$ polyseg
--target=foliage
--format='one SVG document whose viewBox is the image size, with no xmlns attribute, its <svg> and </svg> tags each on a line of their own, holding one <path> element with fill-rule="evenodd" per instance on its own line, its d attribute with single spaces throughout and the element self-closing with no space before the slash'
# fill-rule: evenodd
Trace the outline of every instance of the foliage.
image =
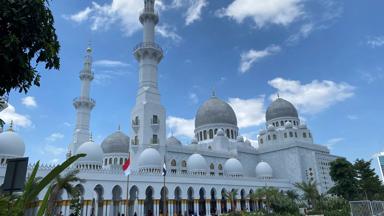
<svg viewBox="0 0 384 216">
<path fill-rule="evenodd" d="M 231 211 L 234 211 L 236 208 L 236 198 L 238 195 L 238 190 L 236 189 L 234 189 L 230 191 L 224 193 L 224 197 L 231 203 Z"/>
<path fill-rule="evenodd" d="M 357 178 L 357 187 L 358 193 L 357 197 L 360 199 L 366 199 L 370 200 L 377 199 L 383 199 L 384 197 L 384 188 L 379 177 L 376 174 L 373 168 L 371 168 L 371 161 L 365 161 L 361 159 L 357 159 L 354 164 L 353 167 L 355 169 Z"/>
<path fill-rule="evenodd" d="M 355 200 L 357 195 L 357 193 L 358 183 L 356 178 L 357 174 L 352 164 L 344 158 L 338 158 L 330 163 L 330 175 L 332 179 L 335 184 L 328 192 L 342 197 L 347 200 Z"/>
<path fill-rule="evenodd" d="M 350 214 L 350 206 L 348 201 L 340 197 L 326 197 L 326 198 L 322 200 L 322 206 L 324 211 L 324 215 L 327 216 L 349 216 Z"/>
<path fill-rule="evenodd" d="M 79 158 L 85 156 L 85 154 L 79 154 L 71 157 L 61 164 L 57 166 L 48 173 L 45 177 L 38 181 L 36 181 L 36 176 L 39 166 L 39 161 L 35 166 L 32 171 L 25 185 L 24 190 L 22 193 L 16 196 L 10 196 L 5 194 L 4 193 L 0 199 L 0 206 L 7 206 L 7 208 L 0 208 L 0 215 L 20 216 L 23 215 L 25 210 L 28 209 L 28 205 L 35 200 L 39 193 L 51 183 L 53 179 L 57 176 L 67 168 Z M 48 187 L 48 189 L 42 202 L 39 212 L 38 216 L 42 216 L 46 207 L 50 193 L 52 187 Z"/>
<path fill-rule="evenodd" d="M 36 69 L 39 63 L 45 63 L 45 69 L 59 69 L 59 58 L 58 54 L 60 46 L 55 32 L 53 15 L 48 7 L 49 3 L 48 0 L 2 0 L 0 10 L 0 67 L 0 97 L 9 92 L 13 89 L 17 89 L 21 92 L 27 92 L 32 85 L 40 86 L 40 75 Z M 34 65 L 30 65 L 32 60 L 35 61 Z"/>
<path fill-rule="evenodd" d="M 75 216 L 80 216 L 82 206 L 81 202 L 80 193 L 78 190 L 75 190 L 73 193 L 72 198 L 70 204 L 70 209 Z"/>
<path fill-rule="evenodd" d="M 316 181 L 312 181 L 306 182 L 302 181 L 304 182 L 299 182 L 294 184 L 294 186 L 301 190 L 303 193 L 303 198 L 309 202 L 311 208 L 312 206 L 315 210 L 320 199 L 320 195 L 317 189 L 317 185 Z"/>
<path fill-rule="evenodd" d="M 56 176 L 56 177 L 50 187 L 51 187 L 51 191 L 52 191 L 48 201 L 47 213 L 54 215 L 56 214 L 55 209 L 58 197 L 62 191 L 63 190 L 67 192 L 70 196 L 74 196 L 77 191 L 72 184 L 73 183 L 80 182 L 84 182 L 84 180 L 76 176 L 79 172 L 79 170 L 72 170 L 62 176 L 60 175 Z"/>
</svg>

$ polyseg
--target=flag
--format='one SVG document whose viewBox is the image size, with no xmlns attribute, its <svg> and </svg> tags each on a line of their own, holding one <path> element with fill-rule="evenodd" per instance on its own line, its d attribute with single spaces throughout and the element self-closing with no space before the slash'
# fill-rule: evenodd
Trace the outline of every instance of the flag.
<svg viewBox="0 0 384 216">
<path fill-rule="evenodd" d="M 162 176 L 166 176 L 166 172 L 167 172 L 166 168 L 166 164 L 164 160 L 162 172 Z"/>
<path fill-rule="evenodd" d="M 126 176 L 130 175 L 130 167 L 131 169 L 130 164 L 130 155 L 127 160 L 122 166 L 123 171 Z"/>
</svg>

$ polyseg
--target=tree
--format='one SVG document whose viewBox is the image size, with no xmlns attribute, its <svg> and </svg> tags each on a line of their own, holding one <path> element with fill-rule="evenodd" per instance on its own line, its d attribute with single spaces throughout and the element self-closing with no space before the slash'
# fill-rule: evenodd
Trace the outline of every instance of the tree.
<svg viewBox="0 0 384 216">
<path fill-rule="evenodd" d="M 357 175 L 355 170 L 352 164 L 344 158 L 338 158 L 330 163 L 330 174 L 331 178 L 335 184 L 328 192 L 342 197 L 347 200 L 352 200 L 356 199 L 357 193 L 358 184 L 356 179 Z"/>
<path fill-rule="evenodd" d="M 39 63 L 45 63 L 45 69 L 59 69 L 60 66 L 58 53 L 60 46 L 55 32 L 53 15 L 48 7 L 50 1 L 46 0 L 1 0 L 0 15 L 0 97 L 14 89 L 16 89 L 20 92 L 27 92 L 32 85 L 40 86 L 40 75 L 36 68 Z"/>
<path fill-rule="evenodd" d="M 225 192 L 225 194 L 224 195 L 227 200 L 230 201 L 231 205 L 231 211 L 235 211 L 236 209 L 236 198 L 238 195 L 238 190 L 236 189 L 232 189 L 231 191 Z"/>
<path fill-rule="evenodd" d="M 312 181 L 306 182 L 302 181 L 304 182 L 298 182 L 293 185 L 303 192 L 303 198 L 309 202 L 312 206 L 312 208 L 316 209 L 320 196 L 320 195 L 317 189 L 317 185 L 316 181 Z"/>
<path fill-rule="evenodd" d="M 50 187 L 52 188 L 52 192 L 49 198 L 47 210 L 48 215 L 56 215 L 56 203 L 60 194 L 63 190 L 67 192 L 70 196 L 72 196 L 76 195 L 77 190 L 76 190 L 72 184 L 72 183 L 79 182 L 84 182 L 84 180 L 76 176 L 79 172 L 79 170 L 72 170 L 63 175 L 58 175 L 52 183 Z"/>
<path fill-rule="evenodd" d="M 80 216 L 82 206 L 80 192 L 77 190 L 75 190 L 72 196 L 70 204 L 70 209 L 75 216 Z"/>
<path fill-rule="evenodd" d="M 384 189 L 380 179 L 376 174 L 373 168 L 371 168 L 371 161 L 365 161 L 362 159 L 357 159 L 354 164 L 353 166 L 356 172 L 357 180 L 357 185 L 359 197 L 361 199 L 367 199 L 371 200 L 376 199 L 383 198 L 384 193 Z"/>
</svg>

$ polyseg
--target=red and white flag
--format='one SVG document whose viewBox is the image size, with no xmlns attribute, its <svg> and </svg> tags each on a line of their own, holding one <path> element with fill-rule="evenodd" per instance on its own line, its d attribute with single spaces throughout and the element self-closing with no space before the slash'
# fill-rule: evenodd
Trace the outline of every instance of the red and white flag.
<svg viewBox="0 0 384 216">
<path fill-rule="evenodd" d="M 123 171 L 126 176 L 130 175 L 130 167 L 131 169 L 130 162 L 130 157 L 129 155 L 128 159 L 122 166 Z"/>
</svg>

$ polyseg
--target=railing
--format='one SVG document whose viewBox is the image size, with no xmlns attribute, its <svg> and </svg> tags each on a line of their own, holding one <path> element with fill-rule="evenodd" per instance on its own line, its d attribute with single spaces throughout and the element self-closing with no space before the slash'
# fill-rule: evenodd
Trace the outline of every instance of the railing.
<svg viewBox="0 0 384 216">
<path fill-rule="evenodd" d="M 90 102 L 94 104 L 96 103 L 95 100 L 91 99 L 93 98 L 85 97 L 77 97 L 73 99 L 73 102 Z"/>
<path fill-rule="evenodd" d="M 141 43 L 140 43 L 134 47 L 133 52 L 135 52 L 140 49 L 149 48 L 157 50 L 161 52 L 162 54 L 163 52 L 163 51 L 161 47 L 157 44 L 153 42 L 143 42 Z"/>
<path fill-rule="evenodd" d="M 361 201 L 352 201 L 348 203 L 350 203 L 351 211 L 351 215 L 354 216 L 383 216 L 384 214 L 384 201 L 375 201 L 363 200 Z"/>
</svg>

